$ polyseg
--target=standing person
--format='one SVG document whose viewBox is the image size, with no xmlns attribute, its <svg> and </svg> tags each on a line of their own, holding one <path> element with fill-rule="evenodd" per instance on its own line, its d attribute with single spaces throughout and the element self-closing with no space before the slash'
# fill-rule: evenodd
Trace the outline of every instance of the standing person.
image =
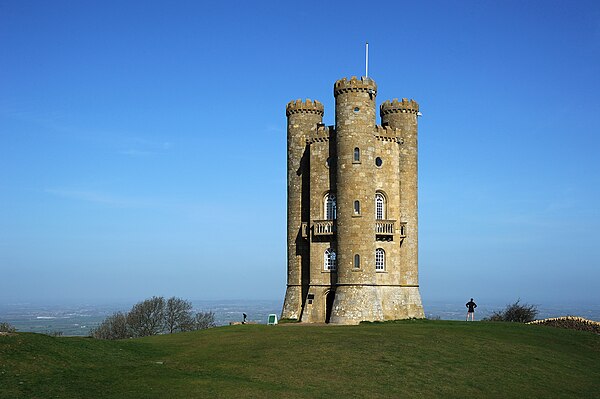
<svg viewBox="0 0 600 399">
<path fill-rule="evenodd" d="M 471 298 L 469 302 L 466 303 L 466 306 L 468 309 L 466 320 L 467 321 L 469 320 L 469 316 L 471 317 L 471 321 L 474 321 L 474 312 L 477 305 L 473 300 L 473 298 Z"/>
</svg>

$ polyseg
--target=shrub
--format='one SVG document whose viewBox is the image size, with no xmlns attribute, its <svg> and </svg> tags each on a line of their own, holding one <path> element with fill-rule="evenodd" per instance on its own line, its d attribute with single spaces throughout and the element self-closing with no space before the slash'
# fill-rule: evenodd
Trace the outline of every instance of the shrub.
<svg viewBox="0 0 600 399">
<path fill-rule="evenodd" d="M 538 313 L 537 305 L 521 304 L 519 298 L 515 303 L 507 305 L 505 309 L 503 310 L 493 312 L 489 317 L 482 319 L 485 321 L 498 321 L 515 322 L 526 323 L 534 320 Z"/>
</svg>

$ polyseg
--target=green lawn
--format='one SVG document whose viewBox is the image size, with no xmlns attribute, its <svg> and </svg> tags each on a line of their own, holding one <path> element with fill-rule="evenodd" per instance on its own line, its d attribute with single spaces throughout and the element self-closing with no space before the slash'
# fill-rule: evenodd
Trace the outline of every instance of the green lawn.
<svg viewBox="0 0 600 399">
<path fill-rule="evenodd" d="M 600 336 L 591 333 L 528 325 L 504 323 L 433 321 L 420 320 L 355 326 L 311 326 L 292 324 L 275 326 L 251 325 L 224 327 L 196 332 L 121 341 L 100 341 L 87 338 L 57 338 L 28 333 L 0 337 L 0 398 L 333 398 L 337 397 L 376 398 L 438 397 L 443 398 L 600 398 Z"/>
</svg>

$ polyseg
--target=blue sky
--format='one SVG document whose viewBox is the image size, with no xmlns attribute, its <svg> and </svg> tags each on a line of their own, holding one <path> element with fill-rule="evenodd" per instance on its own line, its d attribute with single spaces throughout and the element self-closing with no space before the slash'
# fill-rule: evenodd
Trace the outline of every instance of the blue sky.
<svg viewBox="0 0 600 399">
<path fill-rule="evenodd" d="M 600 302 L 600 257 L 598 249 L 600 217 L 599 143 L 600 125 L 600 4 L 594 1 L 329 2 L 232 2 L 0 1 L 0 302 L 138 300 L 153 295 L 175 295 L 191 299 L 283 299 L 286 276 L 286 102 L 298 98 L 317 99 L 325 104 L 325 123 L 334 124 L 332 85 L 339 78 L 364 74 L 364 41 L 370 41 L 370 75 L 379 84 L 378 102 L 397 97 L 412 97 L 420 103 L 420 282 L 424 301 L 460 302 L 473 296 L 481 302 L 510 302 L 518 298 L 530 302 Z"/>
</svg>

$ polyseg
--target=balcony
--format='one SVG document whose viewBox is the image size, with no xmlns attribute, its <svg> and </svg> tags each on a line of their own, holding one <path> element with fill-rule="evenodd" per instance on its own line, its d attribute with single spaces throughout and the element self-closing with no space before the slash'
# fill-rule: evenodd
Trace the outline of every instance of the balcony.
<svg viewBox="0 0 600 399">
<path fill-rule="evenodd" d="M 395 232 L 395 228 L 396 220 L 376 220 L 375 223 L 376 237 L 380 239 L 388 240 L 392 240 L 394 236 Z M 406 222 L 399 222 L 399 234 L 398 238 L 402 239 L 406 237 Z"/>
<path fill-rule="evenodd" d="M 406 222 L 397 222 L 394 220 L 375 220 L 375 232 L 377 240 L 393 240 L 396 233 L 399 233 L 396 239 L 404 239 L 406 236 Z M 335 220 L 314 220 L 313 227 L 313 236 L 330 236 L 336 234 L 336 227 Z M 302 223 L 302 237 L 308 237 L 308 226 L 306 223 Z M 400 229 L 396 232 L 397 227 Z"/>
<path fill-rule="evenodd" d="M 335 229 L 334 220 L 315 220 L 314 223 L 313 230 L 313 234 L 316 236 L 323 236 L 332 235 L 335 233 Z"/>
</svg>

